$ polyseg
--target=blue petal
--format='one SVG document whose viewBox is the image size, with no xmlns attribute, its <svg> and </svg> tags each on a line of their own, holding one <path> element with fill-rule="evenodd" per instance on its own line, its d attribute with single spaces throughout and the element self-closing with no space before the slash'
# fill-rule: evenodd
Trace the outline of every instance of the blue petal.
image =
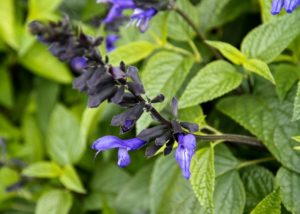
<svg viewBox="0 0 300 214">
<path fill-rule="evenodd" d="M 284 0 L 273 0 L 272 4 L 272 8 L 271 13 L 274 15 L 279 14 L 283 6 L 284 2 Z"/>
<path fill-rule="evenodd" d="M 152 8 L 145 10 L 143 10 L 138 8 L 136 9 L 135 9 L 132 16 L 131 17 L 131 23 L 134 23 L 135 21 L 137 28 L 138 26 L 141 32 L 145 32 L 148 28 L 149 22 L 153 16 L 157 13 L 157 10 L 153 8 Z"/>
<path fill-rule="evenodd" d="M 106 37 L 106 48 L 107 52 L 110 52 L 114 50 L 115 48 L 115 42 L 120 38 L 116 35 L 110 35 Z"/>
<path fill-rule="evenodd" d="M 125 148 L 127 147 L 123 145 L 123 141 L 117 137 L 113 136 L 105 136 L 98 139 L 93 143 L 92 148 L 93 149 L 98 151 L 98 152 L 115 148 Z"/>
<path fill-rule="evenodd" d="M 76 57 L 72 59 L 71 62 L 71 66 L 74 70 L 79 71 L 85 68 L 87 64 L 87 59 L 83 57 Z"/>
<path fill-rule="evenodd" d="M 295 10 L 295 9 L 299 3 L 299 0 L 285 0 L 284 2 L 284 6 L 287 12 L 290 13 L 294 10 Z"/>
<path fill-rule="evenodd" d="M 177 135 L 178 141 L 178 147 L 176 150 L 175 154 L 175 158 L 179 165 L 182 171 L 183 176 L 187 179 L 189 179 L 191 173 L 190 172 L 190 164 L 195 151 L 196 145 L 196 139 L 194 135 L 190 134 L 185 135 L 181 134 L 179 134 Z"/>
<path fill-rule="evenodd" d="M 146 143 L 146 141 L 144 141 L 138 138 L 133 138 L 131 139 L 123 140 L 123 145 L 125 145 L 128 149 L 129 150 L 135 150 L 139 149 L 145 145 Z"/>
<path fill-rule="evenodd" d="M 123 168 L 130 164 L 131 160 L 130 161 L 130 156 L 127 149 L 121 148 L 118 151 L 118 166 L 122 167 Z"/>
</svg>

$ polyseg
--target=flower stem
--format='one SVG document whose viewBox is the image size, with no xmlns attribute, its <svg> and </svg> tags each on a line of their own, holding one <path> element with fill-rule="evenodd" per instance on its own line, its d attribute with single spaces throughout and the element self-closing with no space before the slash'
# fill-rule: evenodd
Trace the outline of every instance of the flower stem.
<svg viewBox="0 0 300 214">
<path fill-rule="evenodd" d="M 205 44 L 205 40 L 207 40 L 204 34 L 202 34 L 202 33 L 191 19 L 186 13 L 175 5 L 175 3 L 174 3 L 170 6 L 170 10 L 171 9 L 181 16 L 191 27 L 195 32 L 201 41 L 210 49 L 217 59 L 222 59 L 222 57 L 214 48 L 210 46 L 206 43 Z"/>
<path fill-rule="evenodd" d="M 207 134 L 205 135 L 195 135 L 195 137 L 199 140 L 217 141 L 219 140 L 232 142 L 239 143 L 251 146 L 260 147 L 264 147 L 264 145 L 260 143 L 261 142 L 257 139 L 256 138 L 242 135 L 230 134 L 217 134 L 219 135 L 211 134 Z"/>
<path fill-rule="evenodd" d="M 262 163 L 277 160 L 273 157 L 265 157 L 267 158 L 255 159 L 257 160 L 246 161 L 242 163 L 241 163 L 235 168 L 238 169 L 239 169 L 249 166 Z"/>
</svg>

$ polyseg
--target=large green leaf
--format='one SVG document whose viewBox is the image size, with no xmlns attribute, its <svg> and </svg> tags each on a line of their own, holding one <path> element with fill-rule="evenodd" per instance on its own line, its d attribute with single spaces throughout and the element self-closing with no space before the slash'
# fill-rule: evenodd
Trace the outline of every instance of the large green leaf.
<svg viewBox="0 0 300 214">
<path fill-rule="evenodd" d="M 189 73 L 193 62 L 191 58 L 185 58 L 178 54 L 170 52 L 163 51 L 156 54 L 147 62 L 146 66 L 143 70 L 142 74 L 142 78 L 146 92 L 148 97 L 153 98 L 161 93 L 164 94 L 165 98 L 164 102 L 159 104 L 155 104 L 155 108 L 159 111 L 163 110 L 170 102 L 173 96 L 175 96 L 177 91 L 179 90 L 188 74 Z M 137 130 L 139 131 L 151 124 L 152 119 L 148 114 L 144 114 L 138 122 Z"/>
<path fill-rule="evenodd" d="M 250 60 L 246 60 L 243 65 L 246 70 L 250 71 L 259 75 L 270 81 L 274 84 L 275 84 L 275 81 L 271 72 L 267 64 L 261 60 L 257 59 L 248 59 Z"/>
<path fill-rule="evenodd" d="M 68 214 L 72 205 L 72 195 L 68 192 L 60 190 L 51 190 L 42 195 L 39 199 L 37 203 L 37 206 L 35 212 L 37 214 L 46 214 L 44 213 L 51 214 Z"/>
<path fill-rule="evenodd" d="M 150 175 L 152 171 L 153 167 L 153 165 L 149 165 L 144 167 L 139 171 L 137 173 L 120 191 L 116 199 L 116 204 L 120 213 L 143 213 L 148 211 L 150 206 L 149 199 L 149 191 Z"/>
<path fill-rule="evenodd" d="M 230 0 L 202 0 L 199 5 L 198 7 L 198 11 L 200 23 L 200 27 L 205 31 L 206 31 L 212 28 L 217 27 L 234 19 L 235 18 L 250 7 L 250 1 Z"/>
<path fill-rule="evenodd" d="M 297 36 L 300 32 L 300 24 L 299 20 L 300 16 L 300 11 L 296 11 L 292 16 L 288 15 L 283 16 L 275 20 L 266 23 L 261 25 L 250 32 L 245 38 L 242 43 L 241 49 L 244 54 L 251 58 L 255 58 L 260 59 L 268 63 L 275 59 Z"/>
<path fill-rule="evenodd" d="M 194 191 L 201 205 L 205 210 L 205 212 L 209 214 L 214 212 L 214 208 L 213 199 L 215 180 L 214 159 L 214 150 L 212 144 L 211 147 L 202 149 L 198 151 L 195 155 L 191 164 L 191 176 L 190 180 Z"/>
<path fill-rule="evenodd" d="M 116 66 L 118 66 L 119 65 L 121 61 L 123 61 L 127 64 L 132 64 L 137 62 L 147 57 L 153 52 L 156 47 L 155 45 L 149 42 L 145 41 L 135 41 L 137 42 L 132 42 L 130 43 L 117 48 L 108 55 L 110 60 L 110 63 Z"/>
<path fill-rule="evenodd" d="M 22 123 L 22 133 L 24 138 L 25 144 L 23 150 L 25 154 L 28 161 L 33 162 L 40 161 L 43 159 L 45 152 L 43 139 L 42 135 L 41 130 L 40 130 L 35 118 L 32 114 L 28 113 L 26 115 L 25 113 Z"/>
<path fill-rule="evenodd" d="M 192 214 L 203 213 L 204 210 L 201 207 L 195 195 L 189 182 L 183 178 L 182 174 L 178 165 L 177 164 L 173 155 L 168 155 L 170 156 L 160 158 L 156 161 L 153 172 L 151 176 L 150 191 L 150 206 L 152 214 L 161 213 L 177 214 L 181 213 L 188 214 Z"/>
<path fill-rule="evenodd" d="M 16 31 L 15 8 L 14 4 L 14 0 L 6 0 L 4 1 L 0 1 L 0 20 L 2 20 L 0 23 L 0 38 L 2 39 L 8 44 L 14 48 L 16 48 L 18 47 L 18 43 Z"/>
<path fill-rule="evenodd" d="M 32 164 L 25 168 L 22 172 L 22 174 L 29 177 L 46 178 L 55 178 L 61 175 L 62 171 L 62 170 L 56 163 L 52 162 L 49 162 L 43 161 L 41 162 L 36 162 Z"/>
<path fill-rule="evenodd" d="M 29 20 L 38 19 L 48 18 L 48 15 L 52 12 L 60 5 L 63 0 L 42 0 L 44 1 L 36 0 L 30 0 L 29 3 L 29 13 L 28 18 Z"/>
<path fill-rule="evenodd" d="M 26 67 L 30 71 L 37 75 L 62 83 L 70 83 L 72 80 L 72 76 L 70 72 L 66 66 L 61 62 L 53 56 L 49 52 L 46 47 L 41 44 L 37 43 L 36 43 L 19 59 L 22 65 Z"/>
<path fill-rule="evenodd" d="M 295 66 L 287 64 L 281 64 L 275 68 L 274 76 L 276 83 L 276 90 L 280 100 L 283 100 L 288 92 L 292 87 L 294 85 L 298 78 L 298 68 Z"/>
<path fill-rule="evenodd" d="M 181 41 L 188 41 L 192 39 L 194 37 L 195 33 L 194 31 L 189 25 L 181 16 L 174 12 L 172 12 L 169 17 L 168 28 L 168 36 L 173 39 Z M 197 23 L 198 23 L 198 19 L 197 12 L 196 8 L 190 3 L 190 1 L 183 0 L 180 0 L 176 1 L 176 7 L 177 7 L 184 11 L 191 19 Z"/>
<path fill-rule="evenodd" d="M 255 166 L 248 167 L 242 170 L 241 173 L 241 178 L 244 184 L 246 195 L 247 200 L 246 201 L 245 212 L 248 213 L 265 197 L 273 191 L 274 185 L 274 177 L 272 173 L 270 171 L 263 167 L 254 165 Z"/>
<path fill-rule="evenodd" d="M 270 194 L 259 203 L 251 213 L 252 214 L 271 214 L 269 213 L 276 214 L 280 214 L 281 212 L 281 204 L 280 193 L 279 189 L 276 189 L 275 191 Z"/>
<path fill-rule="evenodd" d="M 215 48 L 219 50 L 222 54 L 224 56 L 229 60 L 235 64 L 240 65 L 238 64 L 243 64 L 247 59 L 245 55 L 242 53 L 235 47 L 228 43 L 217 41 L 206 41 L 206 43 Z"/>
<path fill-rule="evenodd" d="M 189 182 L 183 178 L 181 171 L 172 154 L 166 157 L 162 157 L 157 160 L 151 177 L 150 192 L 151 213 L 166 213 L 175 214 L 180 213 L 191 214 L 206 213 L 204 208 L 200 204 Z M 238 214 L 243 212 L 245 201 L 245 191 L 242 183 L 237 171 L 235 169 L 238 162 L 226 147 L 222 145 L 218 145 L 215 149 L 216 184 L 214 194 L 214 207 L 215 205 L 214 213 L 231 214 L 233 213 Z M 196 157 L 193 161 L 197 161 Z"/>
<path fill-rule="evenodd" d="M 79 123 L 73 115 L 66 108 L 61 105 L 57 105 L 54 110 L 51 116 L 48 129 L 47 137 L 47 141 L 48 151 L 52 159 L 56 161 L 62 165 L 70 164 L 78 162 L 85 150 L 86 145 L 81 132 Z"/>
<path fill-rule="evenodd" d="M 295 213 L 295 214 L 300 213 L 300 206 L 299 202 L 300 192 L 299 186 L 300 182 L 300 174 L 294 172 L 290 170 L 283 167 L 281 167 L 276 176 L 276 182 L 279 184 L 280 188 L 280 194 L 282 201 L 284 205 L 290 212 Z"/>
<path fill-rule="evenodd" d="M 20 180 L 20 176 L 17 171 L 7 167 L 1 167 L 0 170 L 0 204 L 4 204 L 1 202 L 12 197 L 17 193 L 13 192 L 7 192 L 6 189 L 8 187 L 15 184 L 16 183 Z"/>
<path fill-rule="evenodd" d="M 225 94 L 229 92 L 238 87 L 241 83 L 242 79 L 242 75 L 238 73 L 232 65 L 227 62 L 223 61 L 216 61 L 209 64 L 199 71 L 197 75 L 191 80 L 184 92 L 180 98 L 179 103 L 180 108 L 184 108 L 196 105 L 200 103 L 206 102 L 212 100 Z"/>
<path fill-rule="evenodd" d="M 293 149 L 296 143 L 290 138 L 299 134 L 300 124 L 299 122 L 291 122 L 293 105 L 292 101 L 294 93 L 290 93 L 286 100 L 282 102 L 280 102 L 274 93 L 270 95 L 246 95 L 238 97 L 232 97 L 224 99 L 218 104 L 218 109 L 232 118 L 259 138 L 267 147 L 272 154 L 285 166 L 300 173 L 300 165 L 299 167 L 300 156 L 298 152 Z M 266 87 L 267 92 L 273 90 Z"/>
<path fill-rule="evenodd" d="M 13 87 L 11 78 L 11 74 L 9 72 L 5 67 L 1 67 L 0 70 L 0 104 L 2 104 L 7 107 L 12 107 L 13 103 Z"/>
</svg>

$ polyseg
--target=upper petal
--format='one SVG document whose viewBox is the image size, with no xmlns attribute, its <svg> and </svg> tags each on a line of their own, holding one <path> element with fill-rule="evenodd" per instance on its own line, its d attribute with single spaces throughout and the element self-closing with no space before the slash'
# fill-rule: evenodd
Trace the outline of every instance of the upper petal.
<svg viewBox="0 0 300 214">
<path fill-rule="evenodd" d="M 128 150 L 136 150 L 140 148 L 146 144 L 146 141 L 144 141 L 138 138 L 133 138 L 131 139 L 123 140 L 123 145 L 125 145 Z"/>
<path fill-rule="evenodd" d="M 98 150 L 96 151 L 101 151 L 110 149 L 115 148 L 123 148 L 127 147 L 123 145 L 123 141 L 119 138 L 114 136 L 105 136 L 98 139 L 93 143 L 92 148 L 93 149 Z"/>
</svg>

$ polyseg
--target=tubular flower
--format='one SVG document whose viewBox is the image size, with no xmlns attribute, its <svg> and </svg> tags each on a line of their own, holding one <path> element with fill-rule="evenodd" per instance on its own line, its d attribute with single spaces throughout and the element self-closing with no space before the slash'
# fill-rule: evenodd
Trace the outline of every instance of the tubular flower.
<svg viewBox="0 0 300 214">
<path fill-rule="evenodd" d="M 112 35 L 114 34 L 107 36 L 106 39 L 106 48 L 107 52 L 110 52 L 114 50 L 115 48 L 115 42 L 120 38 L 116 35 Z"/>
<path fill-rule="evenodd" d="M 123 10 L 128 9 L 134 9 L 135 7 L 135 5 L 133 1 L 131 0 L 97 0 L 97 3 L 111 3 L 112 5 L 112 6 L 108 14 L 104 20 L 102 21 L 105 23 L 109 23 L 113 21 L 117 18 L 122 17 Z"/>
<path fill-rule="evenodd" d="M 135 138 L 124 140 L 114 136 L 105 136 L 98 139 L 93 143 L 92 148 L 92 149 L 97 150 L 97 151 L 96 155 L 103 151 L 111 149 L 118 148 L 118 165 L 123 168 L 130 164 L 130 156 L 128 152 L 127 151 L 141 149 L 139 148 L 143 147 L 146 142 L 138 138 Z"/>
<path fill-rule="evenodd" d="M 287 13 L 291 13 L 299 6 L 300 2 L 300 0 L 273 0 L 272 4 L 272 8 L 271 13 L 274 15 L 279 14 L 282 8 L 284 7 Z"/>
<path fill-rule="evenodd" d="M 176 150 L 175 154 L 175 158 L 179 165 L 182 171 L 183 176 L 187 179 L 189 179 L 191 174 L 190 171 L 190 165 L 192 157 L 194 154 L 196 147 L 196 139 L 194 135 L 190 134 L 185 134 L 187 135 L 182 134 L 178 134 L 177 136 L 178 142 L 178 147 Z"/>
<path fill-rule="evenodd" d="M 131 20 L 130 24 L 135 25 L 138 27 L 141 32 L 145 32 L 148 28 L 149 24 L 149 22 L 152 18 L 157 12 L 157 10 L 153 8 L 147 9 L 145 10 L 137 8 L 138 9 L 135 9 L 132 16 L 131 15 Z"/>
</svg>

